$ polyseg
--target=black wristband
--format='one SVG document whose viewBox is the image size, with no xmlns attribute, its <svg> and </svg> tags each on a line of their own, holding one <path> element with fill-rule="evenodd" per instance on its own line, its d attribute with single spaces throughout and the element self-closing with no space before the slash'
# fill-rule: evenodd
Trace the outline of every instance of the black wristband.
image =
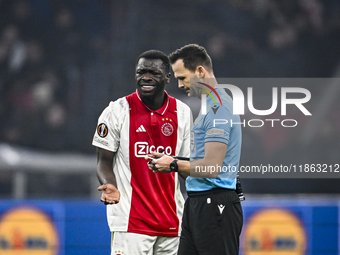
<svg viewBox="0 0 340 255">
<path fill-rule="evenodd" d="M 179 160 L 176 159 L 174 160 L 170 163 L 170 170 L 173 172 L 178 172 L 178 168 L 177 161 Z"/>
</svg>

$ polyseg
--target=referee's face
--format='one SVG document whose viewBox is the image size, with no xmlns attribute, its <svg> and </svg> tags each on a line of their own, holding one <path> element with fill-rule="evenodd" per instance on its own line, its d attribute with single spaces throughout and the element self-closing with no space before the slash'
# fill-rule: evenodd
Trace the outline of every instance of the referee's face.
<svg viewBox="0 0 340 255">
<path fill-rule="evenodd" d="M 156 96 L 164 97 L 164 90 L 167 83 L 169 83 L 170 75 L 171 74 L 167 73 L 163 65 L 163 61 L 160 59 L 149 59 L 141 58 L 138 62 L 136 68 L 136 73 L 135 77 L 136 77 L 137 88 L 141 96 Z"/>
<path fill-rule="evenodd" d="M 196 78 L 198 77 L 195 72 L 193 72 L 188 69 L 184 67 L 184 64 L 182 59 L 178 59 L 173 65 L 172 63 L 172 67 L 174 74 L 174 75 L 178 80 L 178 87 L 184 90 L 188 93 L 188 96 L 191 96 L 190 85 L 190 79 L 192 78 Z"/>
</svg>

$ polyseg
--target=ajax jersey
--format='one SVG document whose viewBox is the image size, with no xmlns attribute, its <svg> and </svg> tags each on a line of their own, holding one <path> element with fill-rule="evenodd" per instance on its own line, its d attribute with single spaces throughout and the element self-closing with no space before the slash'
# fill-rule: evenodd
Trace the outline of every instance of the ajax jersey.
<svg viewBox="0 0 340 255">
<path fill-rule="evenodd" d="M 148 235 L 167 236 L 179 236 L 184 200 L 180 191 L 177 173 L 153 173 L 148 167 L 144 156 L 154 151 L 162 152 L 168 155 L 189 157 L 190 143 L 190 120 L 191 113 L 189 107 L 180 101 L 170 96 L 165 92 L 165 101 L 162 107 L 155 111 L 149 109 L 142 101 L 137 90 L 135 93 L 110 103 L 98 119 L 98 125 L 93 140 L 93 145 L 111 151 L 115 152 L 113 169 L 121 195 L 120 202 L 114 205 L 107 205 L 107 214 L 110 231 L 125 231 Z"/>
</svg>

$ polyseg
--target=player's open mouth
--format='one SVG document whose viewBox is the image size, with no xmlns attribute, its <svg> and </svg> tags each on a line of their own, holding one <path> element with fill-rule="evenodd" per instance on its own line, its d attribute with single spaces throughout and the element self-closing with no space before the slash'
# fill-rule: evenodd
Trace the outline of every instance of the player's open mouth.
<svg viewBox="0 0 340 255">
<path fill-rule="evenodd" d="M 154 89 L 155 87 L 156 86 L 145 85 L 140 87 L 142 88 L 141 89 L 144 91 L 150 91 Z"/>
</svg>

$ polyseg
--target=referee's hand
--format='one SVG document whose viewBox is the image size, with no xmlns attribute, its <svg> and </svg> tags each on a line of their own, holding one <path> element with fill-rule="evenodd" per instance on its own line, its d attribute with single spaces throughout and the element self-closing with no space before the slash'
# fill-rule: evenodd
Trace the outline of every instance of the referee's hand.
<svg viewBox="0 0 340 255">
<path fill-rule="evenodd" d="M 152 157 L 154 156 L 151 154 L 149 154 L 145 156 L 145 159 L 149 161 L 148 162 L 147 164 L 149 169 L 153 171 L 155 173 L 159 172 L 158 171 L 157 167 L 156 169 L 154 162 L 153 164 L 153 160 L 157 159 Z"/>
<path fill-rule="evenodd" d="M 174 159 L 171 157 L 167 155 L 155 152 L 152 152 L 152 155 L 158 159 L 152 159 L 152 163 L 157 169 L 157 170 L 163 173 L 168 173 L 172 172 L 170 169 L 170 164 Z"/>
<path fill-rule="evenodd" d="M 102 195 L 100 200 L 105 204 L 115 204 L 119 203 L 120 197 L 120 193 L 118 189 L 113 185 L 109 183 L 105 184 L 104 184 L 98 187 L 98 191 L 103 191 Z"/>
</svg>

